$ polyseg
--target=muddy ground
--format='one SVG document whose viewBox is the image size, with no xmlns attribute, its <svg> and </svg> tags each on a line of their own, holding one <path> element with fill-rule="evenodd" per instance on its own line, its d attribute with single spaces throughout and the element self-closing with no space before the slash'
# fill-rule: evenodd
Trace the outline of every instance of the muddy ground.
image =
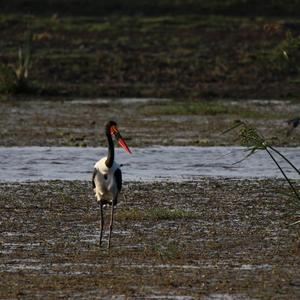
<svg viewBox="0 0 300 300">
<path fill-rule="evenodd" d="M 152 183 L 125 183 L 124 188 L 125 199 L 120 199 L 116 214 L 110 253 L 106 248 L 107 235 L 105 236 L 103 248 L 99 249 L 99 213 L 89 182 L 68 182 L 64 181 L 13 183 L 0 183 L 1 235 L 0 242 L 0 299 L 16 298 L 29 299 L 36 298 L 111 299 L 112 295 L 117 299 L 211 299 L 300 299 L 300 250 L 299 227 L 290 224 L 297 220 L 295 213 L 299 208 L 293 198 L 287 196 L 288 188 L 282 180 L 234 180 L 205 178 L 197 182 L 175 183 L 170 182 Z"/>
<path fill-rule="evenodd" d="M 200 102 L 163 100 L 149 101 L 141 99 L 106 99 L 74 101 L 45 101 L 12 101 L 0 102 L 0 146 L 106 146 L 103 130 L 104 123 L 109 119 L 116 120 L 123 135 L 131 146 L 166 145 L 193 145 L 198 146 L 219 145 L 240 145 L 237 131 L 222 135 L 223 131 L 233 125 L 234 120 L 240 119 L 248 122 L 259 130 L 272 145 L 291 146 L 300 146 L 300 129 L 296 128 L 288 137 L 289 128 L 285 120 L 300 116 L 300 106 L 299 101 L 207 101 Z"/>
</svg>

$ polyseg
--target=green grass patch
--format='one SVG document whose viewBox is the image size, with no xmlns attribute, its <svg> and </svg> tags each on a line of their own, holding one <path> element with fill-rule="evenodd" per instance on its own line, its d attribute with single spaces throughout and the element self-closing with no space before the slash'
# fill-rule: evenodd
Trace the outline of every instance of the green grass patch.
<svg viewBox="0 0 300 300">
<path fill-rule="evenodd" d="M 124 15 L 68 16 L 59 13 L 52 16 L 28 14 L 23 15 L 0 15 L 0 34 L 3 38 L 1 59 L 4 65 L 15 67 L 19 48 L 24 42 L 24 32 L 29 31 L 33 33 L 32 46 L 32 63 L 30 70 L 28 83 L 37 82 L 39 89 L 33 88 L 31 92 L 53 96 L 52 90 L 59 96 L 63 95 L 92 97 L 165 97 L 183 99 L 260 98 L 271 98 L 278 99 L 298 97 L 298 89 L 293 82 L 299 74 L 299 39 L 296 31 L 300 24 L 297 19 L 273 20 L 261 18 L 248 18 L 244 16 L 214 15 L 199 16 L 190 14 L 186 15 L 147 15 L 139 14 L 132 16 Z M 167 114 L 189 113 L 215 115 L 233 113 L 233 108 L 221 107 L 217 105 L 188 104 L 188 107 L 160 108 Z M 2 71 L 2 94 L 11 89 L 9 75 Z M 147 114 L 156 114 L 157 107 L 149 107 Z M 278 30 L 266 33 L 265 26 L 269 28 Z M 288 36 L 289 30 L 293 35 Z"/>
<path fill-rule="evenodd" d="M 178 259 L 182 257 L 183 253 L 182 249 L 178 246 L 177 242 L 173 241 L 171 242 L 167 242 L 164 246 L 163 244 L 155 245 L 150 249 L 148 249 L 145 251 L 150 253 L 147 253 L 152 255 L 150 256 L 154 256 L 158 257 L 164 261 L 167 260 L 171 260 Z"/>
</svg>

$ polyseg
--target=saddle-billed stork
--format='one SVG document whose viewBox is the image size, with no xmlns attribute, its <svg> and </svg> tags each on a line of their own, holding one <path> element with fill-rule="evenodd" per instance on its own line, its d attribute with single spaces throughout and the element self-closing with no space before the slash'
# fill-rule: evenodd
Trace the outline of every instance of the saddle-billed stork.
<svg viewBox="0 0 300 300">
<path fill-rule="evenodd" d="M 103 212 L 103 205 L 111 205 L 111 217 L 110 222 L 109 231 L 108 250 L 110 247 L 111 234 L 113 225 L 114 209 L 117 204 L 118 196 L 121 190 L 122 186 L 122 175 L 120 165 L 115 162 L 114 158 L 115 154 L 114 149 L 114 144 L 112 136 L 114 136 L 119 145 L 123 148 L 129 153 L 131 152 L 125 141 L 122 137 L 117 127 L 117 123 L 113 121 L 108 121 L 105 126 L 105 133 L 108 143 L 108 153 L 107 157 L 103 157 L 95 164 L 92 179 L 92 183 L 96 198 L 98 203 L 100 207 L 100 214 L 101 218 L 100 223 L 100 247 L 102 242 L 102 236 L 104 223 Z"/>
</svg>

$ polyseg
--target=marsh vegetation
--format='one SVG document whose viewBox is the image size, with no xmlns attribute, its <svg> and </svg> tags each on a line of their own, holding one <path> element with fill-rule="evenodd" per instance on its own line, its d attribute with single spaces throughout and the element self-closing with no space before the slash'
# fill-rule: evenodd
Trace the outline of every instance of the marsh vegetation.
<svg viewBox="0 0 300 300">
<path fill-rule="evenodd" d="M 191 8 L 190 13 L 172 14 L 172 10 L 162 14 L 147 14 L 147 5 L 141 14 L 119 14 L 113 10 L 107 15 L 99 12 L 98 16 L 91 14 L 74 16 L 62 9 L 52 15 L 38 14 L 9 14 L 0 16 L 0 36 L 2 36 L 1 69 L 1 92 L 13 92 L 9 86 L 10 76 L 3 70 L 16 64 L 19 48 L 24 42 L 24 34 L 32 31 L 32 62 L 30 77 L 36 88 L 31 93 L 35 95 L 46 95 L 54 97 L 79 96 L 91 97 L 100 96 L 125 97 L 170 97 L 180 99 L 235 98 L 296 98 L 299 93 L 299 20 L 290 16 L 270 18 L 269 13 L 254 17 L 249 10 L 249 15 L 236 16 L 231 14 L 198 14 Z M 282 12 L 288 7 L 286 3 L 280 7 Z M 52 9 L 59 3 L 51 1 Z M 188 1 L 193 6 L 198 1 Z M 184 3 L 176 2 L 179 8 Z M 224 1 L 228 4 L 233 1 Z"/>
</svg>

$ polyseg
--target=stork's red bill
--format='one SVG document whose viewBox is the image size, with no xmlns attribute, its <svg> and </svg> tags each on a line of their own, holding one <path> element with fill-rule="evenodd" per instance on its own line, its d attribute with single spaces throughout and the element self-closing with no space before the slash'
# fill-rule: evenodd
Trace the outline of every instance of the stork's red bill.
<svg viewBox="0 0 300 300">
<path fill-rule="evenodd" d="M 110 129 L 111 134 L 115 137 L 118 143 L 124 150 L 130 154 L 131 154 L 131 151 L 126 143 L 124 139 L 121 135 L 117 127 L 116 126 L 112 126 Z"/>
</svg>

